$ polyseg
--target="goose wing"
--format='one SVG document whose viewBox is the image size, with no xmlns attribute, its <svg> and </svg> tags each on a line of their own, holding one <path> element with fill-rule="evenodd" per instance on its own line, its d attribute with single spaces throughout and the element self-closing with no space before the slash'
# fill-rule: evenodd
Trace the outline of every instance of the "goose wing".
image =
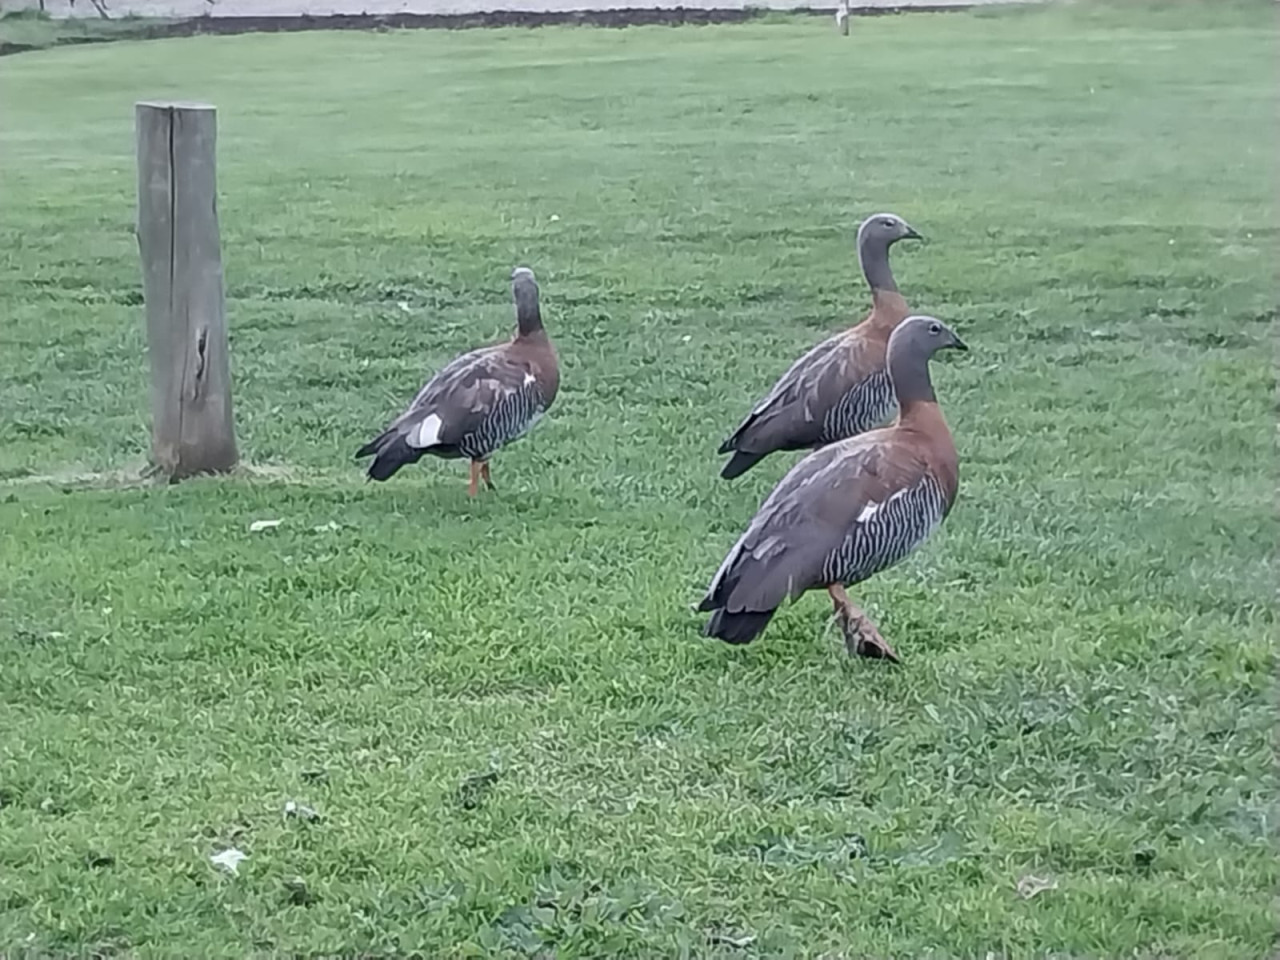
<svg viewBox="0 0 1280 960">
<path fill-rule="evenodd" d="M 508 349 L 509 343 L 477 350 L 459 357 L 443 368 L 423 387 L 409 407 L 389 428 L 400 434 L 411 448 L 426 450 L 435 447 L 453 447 L 482 428 L 487 420 L 506 400 L 527 389 L 535 382 L 534 373 L 529 364 Z"/>
<path fill-rule="evenodd" d="M 874 567 L 881 558 L 880 542 L 885 538 L 885 506 L 930 482 L 926 459 L 890 427 L 830 445 L 805 457 L 779 482 L 718 569 L 698 609 L 726 611 L 731 614 L 768 612 L 807 590 L 840 580 L 850 571 L 832 569 L 850 554 L 865 554 L 866 567 Z"/>
<path fill-rule="evenodd" d="M 861 337 L 852 336 L 846 331 L 833 336 L 815 346 L 792 364 L 719 449 L 721 454 L 736 451 L 764 454 L 782 449 L 796 449 L 814 445 L 820 442 L 827 414 L 866 373 L 867 345 Z"/>
</svg>

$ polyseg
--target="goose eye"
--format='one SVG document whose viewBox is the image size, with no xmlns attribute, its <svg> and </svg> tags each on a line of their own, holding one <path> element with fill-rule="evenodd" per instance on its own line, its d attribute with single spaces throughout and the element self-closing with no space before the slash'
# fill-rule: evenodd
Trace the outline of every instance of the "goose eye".
<svg viewBox="0 0 1280 960">
<path fill-rule="evenodd" d="M 894 226 L 894 222 L 889 219 L 885 219 L 881 221 L 881 225 L 886 228 L 891 228 Z"/>
<path fill-rule="evenodd" d="M 929 330 L 932 335 L 939 335 L 941 332 L 941 328 L 940 324 L 936 323 L 931 323 Z"/>
</svg>

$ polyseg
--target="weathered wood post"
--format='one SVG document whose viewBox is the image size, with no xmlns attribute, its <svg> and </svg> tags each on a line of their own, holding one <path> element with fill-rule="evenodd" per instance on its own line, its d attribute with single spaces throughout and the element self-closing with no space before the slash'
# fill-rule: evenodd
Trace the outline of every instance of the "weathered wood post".
<svg viewBox="0 0 1280 960">
<path fill-rule="evenodd" d="M 151 378 L 153 468 L 171 480 L 231 470 L 238 461 L 231 394 L 228 341 L 216 201 L 216 110 L 208 105 L 141 102 L 136 104 L 138 187 L 138 240 L 142 266 Z"/>
<path fill-rule="evenodd" d="M 849 36 L 849 25 L 850 9 L 849 0 L 839 0 L 839 3 L 836 14 L 836 22 L 841 34 L 844 36 Z"/>
</svg>

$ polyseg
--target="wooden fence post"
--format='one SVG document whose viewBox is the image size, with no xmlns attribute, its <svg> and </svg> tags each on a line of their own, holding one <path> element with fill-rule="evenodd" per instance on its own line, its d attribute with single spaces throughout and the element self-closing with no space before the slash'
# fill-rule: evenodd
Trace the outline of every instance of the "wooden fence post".
<svg viewBox="0 0 1280 960">
<path fill-rule="evenodd" d="M 840 0 L 836 12 L 836 22 L 841 35 L 845 36 L 849 36 L 849 27 L 850 7 L 849 0 Z"/>
<path fill-rule="evenodd" d="M 231 470 L 238 461 L 230 383 L 229 353 L 216 200 L 216 110 L 208 105 L 141 102 L 136 104 L 138 187 L 138 240 L 142 266 L 151 378 L 153 468 L 171 480 Z"/>
</svg>

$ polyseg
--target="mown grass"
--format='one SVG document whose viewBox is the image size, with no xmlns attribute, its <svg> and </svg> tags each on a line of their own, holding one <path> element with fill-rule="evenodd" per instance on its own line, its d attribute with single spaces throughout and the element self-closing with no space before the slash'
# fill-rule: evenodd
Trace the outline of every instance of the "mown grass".
<svg viewBox="0 0 1280 960">
<path fill-rule="evenodd" d="M 1264 12 L 1204 8 L 1188 19 L 1125 11 L 867 19 L 844 41 L 822 20 L 718 28 L 265 36 L 119 44 L 24 55 L 1 61 L 0 375 L 0 952 L 10 956 L 329 954 L 457 956 L 1267 957 L 1273 949 L 1272 655 L 1274 214 L 1270 193 L 1274 31 Z M 846 660 L 817 596 L 784 611 L 760 643 L 738 650 L 701 639 L 689 606 L 790 457 L 778 456 L 733 486 L 717 480 L 716 444 L 795 353 L 866 309 L 850 248 L 857 219 L 882 208 L 901 213 L 932 239 L 896 260 L 911 302 L 954 322 L 973 350 L 935 374 L 962 456 L 962 497 L 939 537 L 908 563 L 855 591 L 906 659 L 902 669 Z M 132 101 L 157 96 L 207 99 L 220 107 L 220 198 L 241 445 L 255 472 L 156 490 L 111 483 L 146 458 L 147 383 L 133 214 Z M 522 261 L 537 269 L 565 373 L 560 401 L 535 434 L 494 461 L 499 494 L 468 502 L 461 466 L 435 462 L 369 486 L 349 455 L 453 353 L 509 329 L 508 272 Z M 208 861 L 228 845 L 249 854 L 233 878 Z M 1057 884 L 1027 900 L 1014 887 L 1028 874 Z M 289 800 L 318 810 L 319 821 L 284 814 Z"/>
</svg>

